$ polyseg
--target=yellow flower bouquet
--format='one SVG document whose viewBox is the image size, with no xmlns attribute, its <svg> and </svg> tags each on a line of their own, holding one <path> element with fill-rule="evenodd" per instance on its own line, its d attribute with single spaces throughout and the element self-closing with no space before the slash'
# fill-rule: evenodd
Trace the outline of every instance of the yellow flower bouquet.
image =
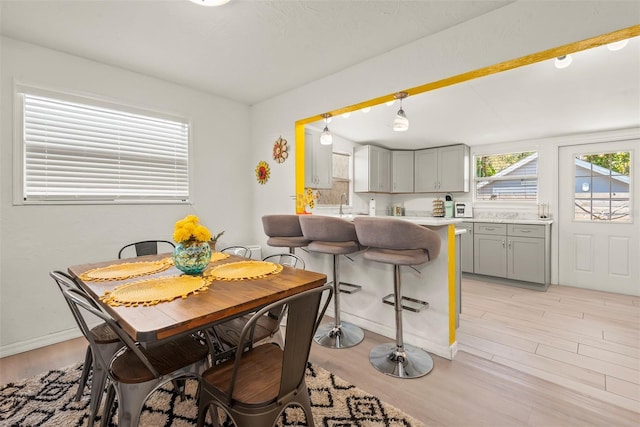
<svg viewBox="0 0 640 427">
<path fill-rule="evenodd" d="M 199 218 L 194 215 L 189 215 L 175 223 L 173 238 L 177 245 L 173 253 L 174 264 L 177 268 L 185 273 L 192 275 L 201 273 L 207 266 L 211 258 L 211 248 L 208 242 L 212 239 L 212 235 L 208 228 L 200 224 Z"/>
</svg>

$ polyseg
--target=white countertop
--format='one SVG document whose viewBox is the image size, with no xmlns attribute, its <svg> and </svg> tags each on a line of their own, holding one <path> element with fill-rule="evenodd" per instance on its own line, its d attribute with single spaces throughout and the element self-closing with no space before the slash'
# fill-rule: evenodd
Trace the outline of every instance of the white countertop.
<svg viewBox="0 0 640 427">
<path fill-rule="evenodd" d="M 421 217 L 399 216 L 375 216 L 378 218 L 389 218 L 408 221 L 420 225 L 436 227 L 460 223 L 466 220 L 465 218 L 455 218 L 433 217 Z M 341 215 L 337 214 L 322 214 L 325 216 L 336 217 L 351 221 L 356 217 L 368 217 L 368 215 L 359 215 L 345 214 Z"/>
<path fill-rule="evenodd" d="M 489 218 L 476 217 L 472 218 L 456 218 L 464 221 L 462 222 L 471 222 L 478 223 L 476 222 L 489 223 L 494 223 L 517 224 L 537 224 L 541 225 L 552 224 L 554 221 L 551 219 L 542 219 L 534 218 L 530 219 L 516 218 Z"/>
<path fill-rule="evenodd" d="M 501 223 L 510 224 L 532 224 L 545 225 L 554 223 L 552 219 L 541 219 L 533 218 L 529 219 L 517 218 L 483 218 L 479 217 L 467 218 L 456 217 L 456 218 L 412 216 L 377 216 L 375 217 L 388 218 L 392 218 L 409 221 L 421 225 L 436 227 L 465 222 Z M 342 218 L 346 220 L 352 221 L 354 217 L 366 217 L 369 215 L 363 215 L 345 214 L 341 215 L 337 214 L 319 214 L 326 216 Z"/>
</svg>

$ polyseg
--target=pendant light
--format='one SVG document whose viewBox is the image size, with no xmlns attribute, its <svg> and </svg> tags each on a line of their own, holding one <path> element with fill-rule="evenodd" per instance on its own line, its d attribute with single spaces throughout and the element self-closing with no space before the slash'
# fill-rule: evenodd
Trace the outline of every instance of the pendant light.
<svg viewBox="0 0 640 427">
<path fill-rule="evenodd" d="M 332 136 L 329 130 L 327 125 L 327 121 L 331 116 L 331 114 L 327 113 L 326 113 L 322 115 L 324 117 L 325 125 L 320 137 L 320 143 L 323 145 L 331 145 L 332 143 Z"/>
<path fill-rule="evenodd" d="M 400 92 L 395 94 L 395 98 L 400 100 L 400 108 L 397 113 L 393 122 L 393 130 L 399 132 L 403 131 L 407 131 L 409 127 L 409 122 L 404 111 L 402 107 L 402 100 L 409 95 L 405 92 Z"/>
</svg>

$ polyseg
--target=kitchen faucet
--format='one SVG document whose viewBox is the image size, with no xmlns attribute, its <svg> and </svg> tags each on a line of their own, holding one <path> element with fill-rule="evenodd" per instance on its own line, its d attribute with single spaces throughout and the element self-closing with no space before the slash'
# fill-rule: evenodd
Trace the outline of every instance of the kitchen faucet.
<svg viewBox="0 0 640 427">
<path fill-rule="evenodd" d="M 340 197 L 339 215 L 342 216 L 343 214 L 343 196 L 344 198 L 345 204 L 347 201 L 347 197 L 346 193 L 342 193 Z"/>
</svg>

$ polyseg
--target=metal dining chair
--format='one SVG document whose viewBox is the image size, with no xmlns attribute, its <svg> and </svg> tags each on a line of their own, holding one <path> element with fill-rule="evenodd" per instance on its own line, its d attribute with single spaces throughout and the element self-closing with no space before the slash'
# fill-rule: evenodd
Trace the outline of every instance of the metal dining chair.
<svg viewBox="0 0 640 427">
<path fill-rule="evenodd" d="M 233 246 L 230 246 L 220 250 L 220 252 L 238 256 L 245 258 L 251 258 L 251 251 L 248 247 L 237 245 Z"/>
<path fill-rule="evenodd" d="M 331 285 L 326 285 L 299 293 L 269 305 L 255 313 L 243 328 L 239 339 L 240 343 L 233 358 L 205 371 L 202 375 L 200 397 L 198 405 L 198 427 L 202 427 L 209 412 L 214 426 L 219 426 L 218 415 L 218 408 L 222 408 L 237 426 L 270 427 L 274 426 L 279 417 L 288 406 L 299 405 L 304 410 L 308 426 L 314 427 L 305 375 L 311 344 L 319 322 L 325 312 L 333 291 Z M 255 324 L 268 312 L 282 309 L 286 304 L 288 312 L 286 326 L 286 337 L 283 349 L 271 343 L 256 346 L 245 352 L 245 344 L 250 341 Z M 324 294 L 329 294 L 321 308 L 321 301 Z"/>
<path fill-rule="evenodd" d="M 89 377 L 89 374 L 93 371 L 92 375 L 90 401 L 90 420 L 94 420 L 100 405 L 104 391 L 107 379 L 107 373 L 100 363 L 96 361 L 97 356 L 109 361 L 124 344 L 119 337 L 107 324 L 103 322 L 87 330 L 87 333 L 92 337 L 87 348 L 82 372 L 75 398 L 76 402 L 80 400 Z M 53 271 L 49 274 L 55 281 L 63 295 L 66 289 L 72 289 L 84 293 L 82 289 L 78 287 L 72 277 L 61 271 Z M 78 317 L 77 313 L 65 297 L 65 300 L 69 306 L 76 322 L 82 331 L 82 320 Z"/>
<path fill-rule="evenodd" d="M 144 403 L 151 394 L 167 382 L 190 377 L 199 378 L 209 364 L 208 360 L 208 345 L 191 335 L 182 336 L 174 339 L 158 342 L 145 348 L 134 341 L 109 314 L 99 308 L 95 302 L 86 294 L 78 290 L 69 288 L 62 291 L 79 321 L 80 329 L 93 346 L 97 345 L 86 322 L 86 315 L 90 314 L 101 319 L 118 335 L 124 346 L 112 359 L 108 359 L 98 352 L 96 360 L 107 373 L 110 380 L 101 423 L 102 427 L 108 425 L 116 397 L 118 401 L 118 425 L 122 427 L 127 426 L 138 426 L 140 416 Z M 89 425 L 93 425 L 93 419 L 89 419 Z"/>
<path fill-rule="evenodd" d="M 220 349 L 215 356 L 215 360 L 222 360 L 231 355 L 236 351 L 242 330 L 252 316 L 252 314 L 249 314 L 224 322 L 213 327 L 214 340 L 219 344 Z M 280 332 L 280 327 L 286 308 L 283 306 L 280 311 L 271 311 L 267 313 L 261 318 L 257 320 L 254 328 L 251 332 L 250 339 L 246 345 L 249 350 L 255 344 L 270 339 L 282 346 L 282 340 Z M 294 268 L 305 269 L 304 259 L 294 254 L 287 253 L 268 255 L 262 261 L 273 262 L 286 266 Z"/>
<path fill-rule="evenodd" d="M 153 255 L 158 254 L 158 249 L 160 245 L 164 245 L 167 250 L 172 252 L 176 245 L 173 242 L 165 240 L 147 240 L 128 244 L 122 247 L 118 253 L 118 259 L 122 259 L 122 256 L 129 247 L 135 249 L 135 257 L 146 255 Z"/>
</svg>

